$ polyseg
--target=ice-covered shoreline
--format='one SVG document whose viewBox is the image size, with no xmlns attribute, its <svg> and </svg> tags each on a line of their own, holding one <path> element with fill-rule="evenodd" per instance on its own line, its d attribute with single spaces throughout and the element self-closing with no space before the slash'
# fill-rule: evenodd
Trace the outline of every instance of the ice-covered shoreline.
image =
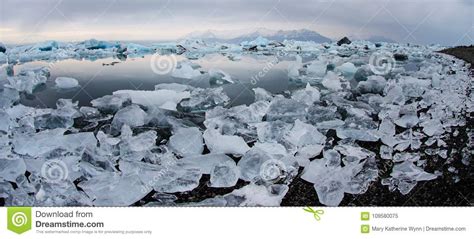
<svg viewBox="0 0 474 239">
<path fill-rule="evenodd" d="M 0 59 L 8 62 L 42 60 L 54 60 L 79 57 L 105 57 L 118 54 L 184 54 L 193 60 L 207 53 L 224 52 L 233 57 L 243 54 L 274 54 L 279 57 L 292 58 L 295 62 L 288 68 L 288 77 L 305 85 L 292 93 L 272 94 L 260 88 L 255 88 L 255 103 L 227 108 L 229 98 L 220 87 L 204 89 L 178 84 L 160 84 L 152 91 L 122 90 L 92 101 L 92 107 L 79 107 L 70 100 L 58 100 L 56 109 L 38 109 L 19 105 L 20 92 L 32 93 L 36 86 L 49 80 L 48 68 L 38 68 L 12 74 L 7 64 L 2 67 L 2 82 L 6 85 L 0 93 L 0 116 L 3 123 L 0 129 L 0 165 L 0 188 L 6 205 L 64 206 L 71 205 L 128 206 L 154 192 L 156 200 L 146 205 L 173 205 L 173 193 L 190 191 L 198 186 L 203 174 L 210 175 L 209 188 L 231 188 L 240 180 L 247 181 L 247 185 L 228 194 L 207 199 L 195 205 L 234 206 L 279 206 L 295 176 L 314 184 L 320 204 L 338 206 L 345 194 L 364 194 L 371 183 L 380 182 L 398 193 L 407 194 L 421 181 L 432 180 L 442 175 L 441 171 L 427 172 L 423 169 L 427 162 L 421 156 L 438 157 L 443 160 L 462 160 L 466 167 L 470 166 L 471 150 L 468 146 L 464 147 L 466 158 L 452 159 L 445 141 L 452 129 L 465 125 L 467 114 L 473 111 L 472 96 L 466 93 L 472 88 L 472 79 L 463 61 L 438 53 L 440 46 L 415 46 L 364 42 L 320 44 L 305 42 L 286 41 L 279 44 L 258 39 L 240 45 L 208 44 L 201 41 L 186 41 L 179 44 L 165 44 L 148 47 L 132 44 L 125 45 L 96 41 L 62 45 L 56 42 L 10 49 Z M 194 77 L 197 73 L 189 61 L 184 61 L 171 73 L 179 77 Z M 236 84 L 226 73 L 215 70 L 205 76 L 224 84 Z M 390 176 L 382 178 L 377 163 L 381 159 L 392 163 Z M 361 147 L 357 142 L 382 142 L 377 153 Z M 175 111 L 198 115 L 204 113 L 204 122 L 197 123 Z M 409 60 L 417 63 L 418 68 L 407 70 L 402 65 Z M 87 127 L 76 128 L 78 121 L 87 122 Z"/>
</svg>

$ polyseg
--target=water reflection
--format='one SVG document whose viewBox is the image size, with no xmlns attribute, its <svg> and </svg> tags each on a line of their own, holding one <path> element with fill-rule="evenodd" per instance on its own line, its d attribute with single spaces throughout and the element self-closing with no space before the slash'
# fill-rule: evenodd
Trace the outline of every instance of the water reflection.
<svg viewBox="0 0 474 239">
<path fill-rule="evenodd" d="M 37 88 L 32 96 L 22 96 L 21 103 L 29 106 L 40 107 L 54 107 L 58 98 L 72 99 L 79 102 L 80 106 L 89 105 L 91 100 L 109 94 L 115 91 L 124 89 L 141 90 L 154 90 L 154 86 L 161 83 L 176 83 L 187 84 L 197 87 L 207 88 L 211 87 L 206 77 L 194 80 L 173 78 L 170 74 L 164 75 L 155 74 L 150 67 L 150 59 L 152 55 L 123 58 L 114 57 L 92 60 L 83 60 L 71 59 L 59 61 L 52 64 L 47 62 L 38 61 L 15 66 L 16 73 L 23 67 L 40 66 L 51 66 L 51 75 L 46 85 Z M 207 71 L 213 68 L 222 70 L 228 73 L 236 83 L 224 86 L 225 91 L 231 99 L 232 105 L 248 104 L 254 101 L 252 88 L 261 87 L 273 93 L 280 93 L 291 88 L 288 79 L 286 70 L 291 59 L 280 61 L 273 56 L 255 55 L 244 55 L 237 61 L 232 61 L 227 56 L 219 54 L 210 54 L 191 61 L 200 65 L 203 71 Z M 68 90 L 57 90 L 54 81 L 59 76 L 73 77 L 79 81 L 80 87 Z M 175 56 L 178 61 L 185 60 L 185 56 Z M 253 77 L 260 74 L 257 81 Z"/>
</svg>

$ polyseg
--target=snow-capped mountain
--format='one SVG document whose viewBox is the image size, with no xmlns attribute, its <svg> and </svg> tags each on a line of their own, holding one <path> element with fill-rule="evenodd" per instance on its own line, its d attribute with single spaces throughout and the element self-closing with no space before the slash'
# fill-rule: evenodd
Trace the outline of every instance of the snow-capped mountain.
<svg viewBox="0 0 474 239">
<path fill-rule="evenodd" d="M 214 42 L 219 42 L 240 43 L 244 41 L 250 41 L 260 36 L 264 37 L 270 40 L 278 41 L 282 41 L 286 39 L 298 40 L 303 41 L 313 41 L 319 43 L 327 42 L 331 42 L 332 40 L 314 31 L 309 30 L 305 29 L 295 30 L 273 30 L 262 28 L 250 32 L 246 31 L 214 31 L 210 30 L 199 32 L 194 32 L 189 34 L 184 37 L 186 39 L 201 39 L 205 41 Z"/>
</svg>

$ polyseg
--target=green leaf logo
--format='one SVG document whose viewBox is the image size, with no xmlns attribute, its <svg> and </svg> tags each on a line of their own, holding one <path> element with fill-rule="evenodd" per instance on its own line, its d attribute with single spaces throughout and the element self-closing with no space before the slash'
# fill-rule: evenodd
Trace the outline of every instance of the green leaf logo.
<svg viewBox="0 0 474 239">
<path fill-rule="evenodd" d="M 18 234 L 21 234 L 31 229 L 31 207 L 8 207 L 7 210 L 7 229 L 14 232 Z"/>
<path fill-rule="evenodd" d="M 321 219 L 320 215 L 323 215 L 324 214 L 324 210 L 318 209 L 320 210 L 315 210 L 310 207 L 306 207 L 308 208 L 303 208 L 304 211 L 308 212 L 313 214 L 314 218 L 318 221 L 322 220 Z"/>
</svg>

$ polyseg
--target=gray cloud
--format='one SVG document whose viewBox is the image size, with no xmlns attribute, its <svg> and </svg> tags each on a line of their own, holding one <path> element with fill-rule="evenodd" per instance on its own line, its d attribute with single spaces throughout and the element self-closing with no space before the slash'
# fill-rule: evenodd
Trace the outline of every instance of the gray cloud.
<svg viewBox="0 0 474 239">
<path fill-rule="evenodd" d="M 367 37 L 373 35 L 383 36 L 400 41 L 419 43 L 437 43 L 449 45 L 473 43 L 474 35 L 473 23 L 474 19 L 474 0 L 468 0 L 333 0 L 301 0 L 297 1 L 283 0 L 146 0 L 129 1 L 125 0 L 65 0 L 61 1 L 55 0 L 0 0 L 0 40 L 9 41 L 41 40 L 53 37 L 65 40 L 88 38 L 93 37 L 111 39 L 174 39 L 194 30 L 219 29 L 251 29 L 263 27 L 277 29 L 292 29 L 307 28 L 336 39 L 344 35 Z"/>
</svg>

